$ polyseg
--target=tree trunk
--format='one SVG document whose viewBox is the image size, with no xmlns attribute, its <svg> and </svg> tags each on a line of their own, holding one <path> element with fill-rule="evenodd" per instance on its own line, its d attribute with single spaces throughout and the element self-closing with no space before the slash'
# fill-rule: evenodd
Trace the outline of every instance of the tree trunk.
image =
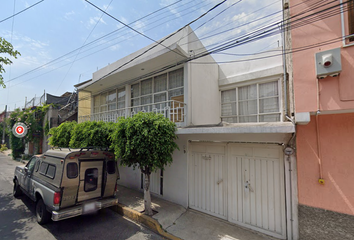
<svg viewBox="0 0 354 240">
<path fill-rule="evenodd" d="M 144 173 L 145 177 L 144 186 L 144 202 L 145 214 L 152 216 L 153 214 L 151 207 L 151 203 L 150 186 L 150 174 Z"/>
</svg>

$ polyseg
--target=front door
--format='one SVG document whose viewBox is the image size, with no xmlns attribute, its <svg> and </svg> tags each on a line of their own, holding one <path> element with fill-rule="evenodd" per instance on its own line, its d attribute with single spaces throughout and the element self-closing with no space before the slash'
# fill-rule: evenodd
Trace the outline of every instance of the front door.
<svg viewBox="0 0 354 240">
<path fill-rule="evenodd" d="M 83 201 L 85 200 L 97 198 L 102 196 L 102 188 L 103 170 L 103 166 L 104 160 L 99 160 L 91 161 L 80 160 L 80 180 L 78 198 L 78 202 Z"/>
</svg>

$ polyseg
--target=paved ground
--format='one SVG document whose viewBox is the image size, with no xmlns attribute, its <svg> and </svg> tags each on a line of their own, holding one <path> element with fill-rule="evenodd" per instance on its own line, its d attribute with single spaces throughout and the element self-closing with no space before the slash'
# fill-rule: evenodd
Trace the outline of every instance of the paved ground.
<svg viewBox="0 0 354 240">
<path fill-rule="evenodd" d="M 5 155 L 0 153 L 0 239 L 36 239 L 44 239 L 48 240 L 57 239 L 63 240 L 84 239 L 90 240 L 97 239 L 127 239 L 131 240 L 150 239 L 164 239 L 142 226 L 135 223 L 127 219 L 108 209 L 104 209 L 93 215 L 82 216 L 58 222 L 51 222 L 44 226 L 40 226 L 36 221 L 34 215 L 35 205 L 30 199 L 25 196 L 18 199 L 13 198 L 12 193 L 12 179 L 15 166 L 22 164 L 13 160 Z"/>
</svg>

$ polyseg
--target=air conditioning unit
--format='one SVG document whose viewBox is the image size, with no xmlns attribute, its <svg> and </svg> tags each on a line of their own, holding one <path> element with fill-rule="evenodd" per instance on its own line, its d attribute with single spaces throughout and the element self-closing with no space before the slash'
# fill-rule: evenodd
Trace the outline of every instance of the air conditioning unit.
<svg viewBox="0 0 354 240">
<path fill-rule="evenodd" d="M 336 77 L 339 75 L 342 70 L 340 48 L 335 48 L 337 49 L 333 49 L 321 52 L 315 53 L 315 65 L 317 78 L 320 79 L 326 78 L 327 76 Z"/>
</svg>

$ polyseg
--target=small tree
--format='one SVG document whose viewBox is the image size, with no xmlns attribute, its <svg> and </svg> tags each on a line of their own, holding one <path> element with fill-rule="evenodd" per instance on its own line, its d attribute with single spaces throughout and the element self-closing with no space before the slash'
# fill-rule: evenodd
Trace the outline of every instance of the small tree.
<svg viewBox="0 0 354 240">
<path fill-rule="evenodd" d="M 120 118 L 117 124 L 117 127 L 111 136 L 111 138 L 116 157 L 120 159 L 120 165 L 136 168 L 137 166 L 145 176 L 144 187 L 144 201 L 145 213 L 152 216 L 150 189 L 150 175 L 157 169 L 163 169 L 167 164 L 171 164 L 173 160 L 172 155 L 173 151 L 178 148 L 177 144 L 173 141 L 177 139 L 177 137 L 175 133 L 177 129 L 175 124 L 161 114 L 139 112 L 138 114 L 128 118 Z"/>
<path fill-rule="evenodd" d="M 13 57 L 17 59 L 17 55 L 21 55 L 18 51 L 14 50 L 12 44 L 6 41 L 4 38 L 0 37 L 0 54 L 3 54 L 3 53 L 8 54 Z M 1 85 L 4 89 L 6 86 L 4 83 L 3 78 L 1 74 L 5 72 L 3 65 L 8 65 L 12 64 L 12 62 L 9 58 L 5 57 L 3 57 L 0 55 L 0 87 Z"/>
</svg>

